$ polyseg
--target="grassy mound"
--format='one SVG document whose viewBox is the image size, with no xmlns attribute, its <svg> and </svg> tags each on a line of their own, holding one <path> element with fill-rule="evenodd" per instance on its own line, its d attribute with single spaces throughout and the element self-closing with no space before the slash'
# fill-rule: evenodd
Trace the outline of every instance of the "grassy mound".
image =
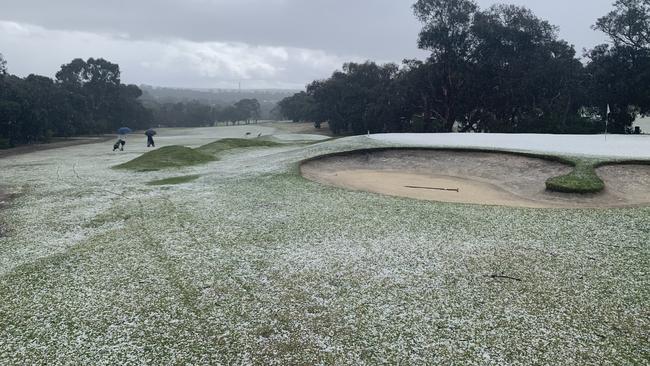
<svg viewBox="0 0 650 366">
<path fill-rule="evenodd" d="M 259 139 L 237 139 L 231 138 L 219 140 L 195 149 L 181 146 L 171 146 L 165 147 L 146 153 L 139 157 L 128 162 L 114 167 L 117 169 L 125 169 L 143 172 L 146 171 L 154 171 L 166 168 L 175 168 L 196 165 L 218 160 L 215 155 L 228 150 L 240 148 L 267 147 L 282 146 L 283 144 L 271 141 Z"/>
<path fill-rule="evenodd" d="M 201 176 L 197 175 L 188 175 L 186 176 L 181 176 L 168 178 L 159 180 L 151 181 L 146 184 L 156 186 L 167 185 L 174 185 L 186 183 L 193 181 L 199 178 Z"/>
<path fill-rule="evenodd" d="M 571 162 L 574 166 L 574 170 L 570 173 L 566 175 L 552 178 L 546 181 L 546 188 L 550 191 L 566 193 L 578 193 L 583 194 L 600 192 L 605 188 L 605 184 L 600 177 L 596 174 L 595 169 L 597 166 L 597 162 L 590 160 L 572 160 Z"/>
<path fill-rule="evenodd" d="M 265 147 L 269 147 L 282 146 L 283 144 L 267 140 L 259 139 L 243 139 L 229 138 L 227 139 L 222 139 L 200 147 L 197 150 L 203 153 L 215 155 L 224 151 L 240 148 Z"/>
<path fill-rule="evenodd" d="M 137 171 L 153 171 L 168 168 L 174 168 L 201 164 L 216 160 L 214 156 L 208 154 L 191 148 L 180 146 L 169 146 L 145 153 L 141 156 L 123 164 L 115 166 L 116 169 L 125 169 Z"/>
</svg>

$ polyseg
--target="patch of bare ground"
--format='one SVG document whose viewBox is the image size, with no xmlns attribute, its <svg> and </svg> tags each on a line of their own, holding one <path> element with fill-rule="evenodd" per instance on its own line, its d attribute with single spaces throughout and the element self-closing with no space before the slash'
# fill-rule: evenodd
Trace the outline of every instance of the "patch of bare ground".
<svg viewBox="0 0 650 366">
<path fill-rule="evenodd" d="M 301 172 L 307 179 L 342 188 L 432 201 L 537 208 L 597 208 L 641 206 L 650 205 L 650 166 L 634 165 L 603 166 L 598 172 L 606 182 L 608 188 L 603 192 L 596 194 L 571 194 L 548 192 L 545 187 L 545 181 L 549 178 L 569 173 L 572 167 L 557 162 L 513 154 L 438 150 L 382 150 L 378 151 L 325 157 L 304 163 L 301 167 Z"/>
</svg>

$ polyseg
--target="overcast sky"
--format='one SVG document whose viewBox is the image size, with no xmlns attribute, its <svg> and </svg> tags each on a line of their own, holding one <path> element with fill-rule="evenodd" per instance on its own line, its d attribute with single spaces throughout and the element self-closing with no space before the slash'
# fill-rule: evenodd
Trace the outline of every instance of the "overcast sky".
<svg viewBox="0 0 650 366">
<path fill-rule="evenodd" d="M 61 66 L 74 58 L 103 57 L 121 66 L 123 82 L 164 86 L 204 88 L 235 88 L 241 80 L 243 88 L 301 88 L 311 80 L 327 77 L 344 62 L 371 60 L 386 62 L 400 62 L 405 58 L 424 58 L 427 54 L 417 49 L 416 42 L 420 26 L 411 12 L 413 0 L 93 0 L 2 0 L 0 15 L 0 52 L 4 55 L 11 73 L 23 76 L 34 73 L 52 77 Z M 581 56 L 583 48 L 590 48 L 606 40 L 603 34 L 589 29 L 595 20 L 612 9 L 613 0 L 504 0 L 500 2 L 527 6 L 538 16 L 560 27 L 560 36 L 575 46 Z M 482 9 L 496 3 L 491 0 L 477 0 Z"/>
</svg>

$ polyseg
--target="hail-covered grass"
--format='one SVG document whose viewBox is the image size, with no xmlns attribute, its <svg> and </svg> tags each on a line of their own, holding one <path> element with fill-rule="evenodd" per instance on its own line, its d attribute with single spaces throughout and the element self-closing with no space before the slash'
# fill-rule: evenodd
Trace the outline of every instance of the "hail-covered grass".
<svg viewBox="0 0 650 366">
<path fill-rule="evenodd" d="M 647 364 L 650 356 L 650 245 L 650 208 L 598 210 L 528 209 L 436 203 L 342 190 L 308 181 L 296 174 L 296 163 L 303 159 L 331 152 L 387 145 L 359 136 L 307 146 L 285 146 L 269 149 L 248 149 L 202 165 L 180 168 L 181 174 L 202 176 L 188 184 L 154 187 L 144 183 L 166 177 L 164 171 L 139 173 L 109 169 L 125 158 L 80 146 L 0 160 L 4 185 L 17 195 L 1 213 L 7 232 L 0 239 L 0 364 L 448 364 L 471 365 L 502 364 L 602 365 Z"/>
<path fill-rule="evenodd" d="M 197 175 L 188 175 L 184 176 L 172 177 L 168 178 L 151 181 L 146 184 L 154 186 L 171 185 L 182 184 L 190 182 L 195 180 L 199 178 L 201 176 Z"/>
<path fill-rule="evenodd" d="M 491 149 L 569 156 L 578 156 L 592 158 L 602 158 L 609 159 L 613 158 L 646 160 L 650 160 L 650 136 L 644 135 L 562 135 L 540 134 L 510 134 L 488 133 L 470 134 L 428 133 L 420 134 L 412 133 L 371 134 L 370 138 L 380 141 L 405 145 L 416 145 L 421 147 Z"/>
</svg>

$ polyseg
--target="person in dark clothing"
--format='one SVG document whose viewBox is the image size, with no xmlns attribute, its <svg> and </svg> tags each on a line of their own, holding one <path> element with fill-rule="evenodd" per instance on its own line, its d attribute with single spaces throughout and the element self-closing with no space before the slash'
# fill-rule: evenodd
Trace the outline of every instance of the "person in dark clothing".
<svg viewBox="0 0 650 366">
<path fill-rule="evenodd" d="M 117 142 L 115 143 L 113 147 L 113 151 L 119 150 L 122 151 L 124 150 L 124 147 L 126 143 L 126 135 L 120 135 L 118 138 Z"/>
<path fill-rule="evenodd" d="M 144 132 L 147 137 L 147 147 L 155 147 L 155 143 L 153 137 L 155 134 L 156 136 L 156 131 L 151 128 Z"/>
</svg>

